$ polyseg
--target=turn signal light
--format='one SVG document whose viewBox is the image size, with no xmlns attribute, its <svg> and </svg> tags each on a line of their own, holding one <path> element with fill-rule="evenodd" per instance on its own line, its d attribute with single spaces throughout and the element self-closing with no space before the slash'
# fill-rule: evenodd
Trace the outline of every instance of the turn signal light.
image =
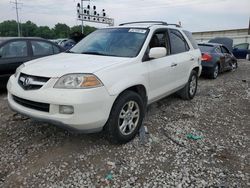
<svg viewBox="0 0 250 188">
<path fill-rule="evenodd" d="M 200 60 L 205 61 L 211 61 L 212 60 L 212 56 L 210 54 L 206 53 L 202 54 L 202 59 Z"/>
</svg>

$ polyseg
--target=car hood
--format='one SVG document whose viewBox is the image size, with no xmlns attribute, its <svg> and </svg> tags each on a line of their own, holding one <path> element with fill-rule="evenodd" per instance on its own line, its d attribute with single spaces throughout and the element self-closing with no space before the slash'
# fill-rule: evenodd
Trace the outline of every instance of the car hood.
<svg viewBox="0 0 250 188">
<path fill-rule="evenodd" d="M 60 77 L 66 74 L 73 73 L 93 73 L 102 69 L 106 68 L 115 64 L 129 62 L 131 61 L 131 58 L 126 58 L 106 56 L 91 55 L 81 54 L 66 53 L 62 53 L 60 54 L 33 60 L 25 63 L 25 67 L 20 71 L 26 74 L 45 77 Z"/>
<path fill-rule="evenodd" d="M 232 52 L 233 48 L 233 40 L 231 38 L 223 37 L 217 37 L 208 41 L 210 43 L 215 43 L 222 44 L 226 47 L 227 47 L 230 52 Z"/>
</svg>

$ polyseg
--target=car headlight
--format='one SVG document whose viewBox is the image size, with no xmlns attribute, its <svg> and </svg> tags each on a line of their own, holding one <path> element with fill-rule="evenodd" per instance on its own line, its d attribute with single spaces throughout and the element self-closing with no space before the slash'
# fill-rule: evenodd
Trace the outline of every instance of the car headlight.
<svg viewBox="0 0 250 188">
<path fill-rule="evenodd" d="M 103 86 L 102 82 L 94 75 L 92 74 L 68 74 L 66 75 L 65 75 L 60 78 L 59 79 L 54 86 L 54 88 L 59 88 L 74 89 L 91 88 Z"/>
<path fill-rule="evenodd" d="M 17 77 L 21 70 L 21 69 L 25 67 L 24 63 L 23 65 L 22 63 L 16 70 L 14 76 Z"/>
</svg>

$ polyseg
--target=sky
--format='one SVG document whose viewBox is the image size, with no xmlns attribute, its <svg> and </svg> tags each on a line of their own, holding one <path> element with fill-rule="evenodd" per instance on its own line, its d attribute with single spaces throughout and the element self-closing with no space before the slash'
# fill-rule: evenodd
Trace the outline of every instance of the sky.
<svg viewBox="0 0 250 188">
<path fill-rule="evenodd" d="M 165 21 L 169 23 L 176 23 L 181 22 L 183 27 L 191 32 L 200 31 L 222 30 L 226 29 L 247 28 L 249 24 L 250 14 L 250 0 L 170 0 L 92 0 L 83 2 L 86 7 L 90 2 L 90 6 L 95 5 L 100 13 L 102 9 L 106 10 L 107 16 L 115 19 L 115 25 L 125 22 L 147 20 Z M 76 5 L 81 0 L 18 0 L 19 4 L 19 14 L 21 22 L 25 22 L 29 20 L 40 26 L 46 25 L 52 28 L 57 23 L 65 23 L 70 26 L 81 24 L 80 20 L 77 20 Z M 0 22 L 7 20 L 16 20 L 16 12 L 14 6 L 10 1 L 16 1 L 14 0 L 0 0 Z M 97 27 L 105 27 L 107 25 L 84 22 L 84 24 Z"/>
</svg>

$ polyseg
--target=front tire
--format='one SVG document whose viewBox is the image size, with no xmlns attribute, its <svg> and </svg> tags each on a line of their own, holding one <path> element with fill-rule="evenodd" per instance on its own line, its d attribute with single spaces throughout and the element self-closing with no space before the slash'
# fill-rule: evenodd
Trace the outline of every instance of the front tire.
<svg viewBox="0 0 250 188">
<path fill-rule="evenodd" d="M 142 97 L 138 94 L 132 91 L 125 91 L 117 98 L 112 108 L 108 121 L 105 126 L 105 130 L 107 135 L 108 140 L 112 143 L 117 144 L 123 144 L 133 139 L 138 132 L 140 127 L 141 127 L 143 118 L 145 113 L 145 106 L 143 102 Z"/>
<path fill-rule="evenodd" d="M 236 61 L 232 62 L 231 67 L 232 72 L 233 71 L 237 69 L 238 66 Z"/>
<path fill-rule="evenodd" d="M 196 71 L 192 70 L 192 71 L 189 78 L 188 82 L 185 86 L 184 88 L 183 88 L 178 92 L 177 93 L 181 98 L 185 100 L 189 100 L 193 99 L 195 95 L 197 90 L 198 76 Z"/>
</svg>

